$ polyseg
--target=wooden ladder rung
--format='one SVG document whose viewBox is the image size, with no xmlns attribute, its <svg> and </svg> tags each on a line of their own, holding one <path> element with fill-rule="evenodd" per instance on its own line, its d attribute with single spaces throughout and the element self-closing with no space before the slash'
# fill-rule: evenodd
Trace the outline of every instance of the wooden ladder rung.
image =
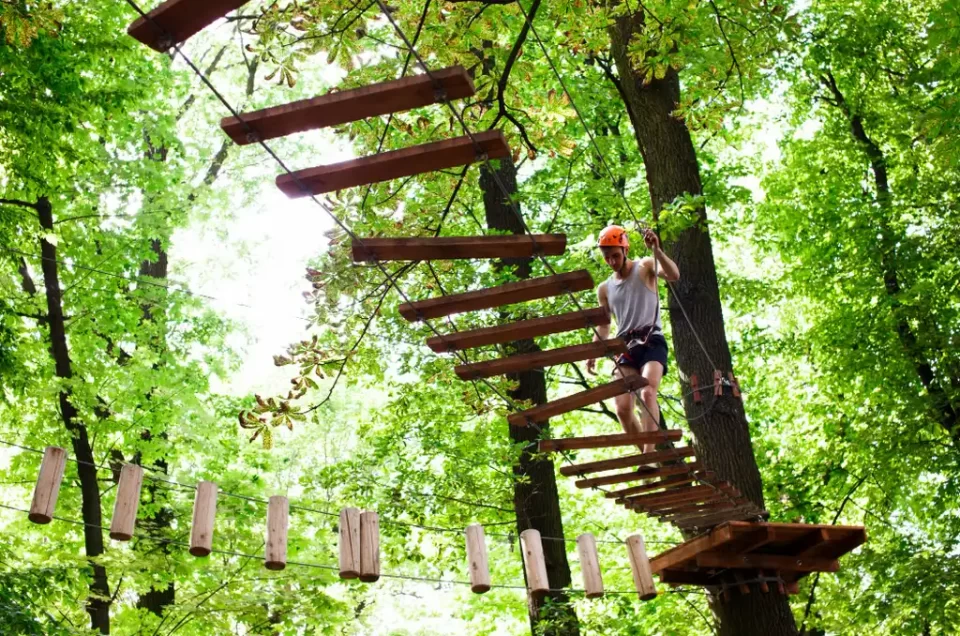
<svg viewBox="0 0 960 636">
<path fill-rule="evenodd" d="M 584 391 L 523 411 L 508 415 L 508 423 L 515 426 L 524 426 L 530 423 L 546 422 L 549 418 L 559 415 L 608 399 L 627 392 L 641 389 L 648 382 L 641 376 L 632 376 L 623 379 L 619 379 L 609 383 Z"/>
<path fill-rule="evenodd" d="M 493 360 L 455 366 L 455 373 L 463 380 L 468 381 L 536 369 L 611 355 L 626 353 L 627 349 L 626 344 L 623 340 L 616 338 L 548 350 L 516 355 Z"/>
<path fill-rule="evenodd" d="M 658 478 L 680 474 L 693 473 L 703 470 L 702 464 L 698 462 L 691 462 L 673 466 L 667 466 L 659 468 L 652 468 L 645 470 L 633 470 L 626 473 L 620 473 L 606 476 L 577 480 L 574 485 L 579 488 L 589 488 L 628 482 Z"/>
<path fill-rule="evenodd" d="M 421 238 L 364 238 L 352 242 L 352 255 L 355 262 L 375 261 L 449 260 L 460 259 L 526 258 L 538 255 L 553 256 L 563 254 L 566 247 L 566 234 L 540 234 L 534 235 L 481 236 Z"/>
<path fill-rule="evenodd" d="M 630 467 L 640 466 L 669 461 L 692 456 L 696 453 L 692 447 L 680 448 L 633 455 L 561 467 L 560 473 L 565 476 L 571 476 Z"/>
<path fill-rule="evenodd" d="M 573 438 L 567 438 L 540 440 L 537 445 L 540 452 L 549 452 L 584 449 L 607 448 L 636 445 L 652 444 L 679 441 L 682 437 L 683 430 L 677 429 L 671 430 L 662 430 L 637 434 L 615 434 Z"/>
<path fill-rule="evenodd" d="M 609 325 L 610 321 L 609 313 L 601 307 L 546 317 L 530 319 L 502 325 L 452 333 L 442 337 L 432 337 L 427 340 L 428 347 L 439 353 L 517 341 L 555 333 L 559 333 L 588 327 Z"/>
<path fill-rule="evenodd" d="M 698 485 L 672 488 L 660 493 L 643 494 L 626 498 L 626 501 L 636 506 L 647 508 L 669 503 L 690 503 L 698 498 L 702 498 L 719 493 L 727 493 L 737 497 L 739 493 L 725 482 L 715 485 Z"/>
<path fill-rule="evenodd" d="M 709 478 L 712 473 L 702 472 L 695 475 L 683 475 L 666 478 L 662 480 L 642 485 L 605 493 L 605 498 L 618 499 L 623 499 L 632 495 L 660 490 L 673 488 L 691 483 L 701 478 Z"/>
<path fill-rule="evenodd" d="M 297 171 L 291 174 L 281 174 L 276 179 L 276 186 L 290 198 L 296 198 L 325 193 L 469 164 L 478 160 L 478 152 L 492 159 L 510 158 L 510 150 L 501 131 L 493 130 L 473 135 L 480 149 L 474 147 L 474 140 L 467 136 L 380 153 L 366 157 Z"/>
<path fill-rule="evenodd" d="M 150 20 L 141 16 L 128 27 L 128 34 L 149 47 L 163 53 L 171 44 L 183 42 L 217 20 L 246 4 L 250 0 L 167 0 L 147 14 Z"/>
<path fill-rule="evenodd" d="M 429 299 L 400 305 L 399 311 L 403 317 L 410 321 L 436 318 L 464 312 L 481 310 L 558 295 L 563 293 L 581 291 L 593 288 L 593 280 L 587 269 L 572 272 L 509 283 L 495 287 Z"/>
<path fill-rule="evenodd" d="M 247 135 L 252 130 L 260 140 L 267 140 L 313 129 L 334 126 L 382 115 L 401 112 L 439 102 L 441 97 L 446 100 L 465 98 L 474 95 L 473 82 L 463 66 L 453 66 L 432 72 L 433 77 L 423 74 L 327 94 L 312 98 L 241 114 L 239 119 L 233 116 L 222 118 L 221 128 L 238 146 L 255 142 Z M 442 96 L 435 91 L 435 87 L 442 89 Z"/>
</svg>

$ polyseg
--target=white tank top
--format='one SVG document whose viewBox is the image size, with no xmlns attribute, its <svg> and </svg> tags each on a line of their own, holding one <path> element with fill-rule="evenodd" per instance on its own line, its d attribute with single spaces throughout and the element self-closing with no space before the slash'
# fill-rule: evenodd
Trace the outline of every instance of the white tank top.
<svg viewBox="0 0 960 636">
<path fill-rule="evenodd" d="M 631 271 L 625 279 L 619 280 L 615 272 L 606 280 L 606 295 L 608 305 L 617 323 L 617 336 L 633 331 L 646 330 L 653 326 L 652 334 L 662 334 L 662 324 L 658 309 L 658 294 L 648 288 L 640 274 L 641 266 L 639 261 L 634 261 Z M 640 343 L 640 339 L 634 338 L 626 345 L 630 347 Z"/>
</svg>

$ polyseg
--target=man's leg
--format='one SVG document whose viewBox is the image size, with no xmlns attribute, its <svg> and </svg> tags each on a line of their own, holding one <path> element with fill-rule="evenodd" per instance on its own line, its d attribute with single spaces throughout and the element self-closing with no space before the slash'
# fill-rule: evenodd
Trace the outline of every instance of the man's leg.
<svg viewBox="0 0 960 636">
<path fill-rule="evenodd" d="M 656 361 L 649 361 L 643 367 L 641 374 L 647 381 L 647 386 L 643 387 L 640 392 L 641 403 L 640 408 L 641 413 L 640 422 L 642 431 L 652 432 L 658 430 L 660 416 L 657 398 L 659 386 L 663 375 L 663 367 L 661 363 Z M 654 452 L 656 448 L 655 444 L 649 444 L 644 446 L 644 452 Z"/>
<path fill-rule="evenodd" d="M 634 392 L 628 392 L 615 397 L 616 414 L 625 433 L 629 435 L 639 434 L 643 430 L 641 420 L 637 417 L 636 408 L 636 397 Z M 618 378 L 640 374 L 637 370 L 624 364 L 619 364 L 614 372 L 614 376 Z M 638 446 L 639 451 L 644 452 L 643 446 Z"/>
</svg>

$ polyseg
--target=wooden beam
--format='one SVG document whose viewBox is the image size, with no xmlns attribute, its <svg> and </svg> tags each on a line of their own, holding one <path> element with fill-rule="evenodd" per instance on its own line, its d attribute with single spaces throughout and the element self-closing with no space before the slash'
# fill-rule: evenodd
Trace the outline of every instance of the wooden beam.
<svg viewBox="0 0 960 636">
<path fill-rule="evenodd" d="M 648 508 L 655 507 L 659 505 L 675 503 L 676 502 L 685 503 L 692 497 L 695 499 L 712 495 L 718 493 L 717 489 L 709 485 L 699 485 L 693 486 L 673 488 L 661 493 L 646 494 L 630 497 L 624 500 L 632 505 L 643 508 Z"/>
<path fill-rule="evenodd" d="M 668 569 L 676 569 L 695 558 L 697 554 L 706 550 L 714 550 L 718 549 L 733 538 L 733 530 L 728 526 L 721 526 L 708 533 L 701 535 L 662 553 L 651 560 L 651 568 L 654 573 L 661 572 Z"/>
<path fill-rule="evenodd" d="M 602 308 L 594 308 L 586 310 L 525 320 L 496 326 L 452 333 L 439 337 L 432 337 L 427 340 L 427 345 L 434 351 L 439 353 L 505 343 L 584 328 L 609 325 L 611 316 Z"/>
<path fill-rule="evenodd" d="M 481 153 L 491 159 L 510 159 L 510 151 L 502 132 L 494 130 L 475 134 L 472 139 L 466 136 L 381 153 L 357 159 L 305 169 L 279 175 L 276 179 L 277 187 L 290 198 L 298 198 L 396 179 L 475 163 Z"/>
<path fill-rule="evenodd" d="M 704 586 L 719 585 L 720 581 L 715 579 L 715 575 L 705 571 L 698 571 L 676 570 L 660 570 L 659 575 L 661 583 L 676 585 L 700 585 Z"/>
<path fill-rule="evenodd" d="M 204 0 L 200 2 L 192 0 L 167 0 L 146 15 L 150 18 L 139 17 L 128 29 L 128 34 L 156 51 L 164 52 L 175 43 L 183 42 L 217 20 L 246 4 L 250 0 Z"/>
<path fill-rule="evenodd" d="M 700 470 L 704 467 L 698 462 L 669 466 L 647 470 L 643 469 L 601 477 L 579 480 L 574 483 L 577 488 L 588 488 L 628 482 L 649 479 L 654 479 L 667 476 L 695 472 Z"/>
<path fill-rule="evenodd" d="M 838 562 L 833 559 L 820 559 L 764 554 L 729 554 L 721 550 L 700 552 L 696 557 L 697 566 L 703 568 L 752 569 L 775 569 L 787 571 L 808 572 L 836 572 L 839 568 Z"/>
<path fill-rule="evenodd" d="M 417 238 L 363 238 L 352 241 L 352 257 L 355 262 L 394 261 L 514 258 L 528 258 L 538 255 L 552 256 L 563 254 L 566 247 L 566 234 L 539 234 L 534 235 L 484 236 Z"/>
<path fill-rule="evenodd" d="M 751 502 L 737 508 L 717 513 L 676 520 L 674 523 L 681 529 L 704 528 L 735 520 L 759 516 L 762 512 Z"/>
<path fill-rule="evenodd" d="M 782 554 L 801 557 L 808 556 L 817 556 L 817 552 L 821 545 L 825 543 L 829 540 L 827 533 L 823 528 L 814 528 L 797 539 L 784 546 L 779 548 L 777 551 Z"/>
<path fill-rule="evenodd" d="M 462 380 L 469 381 L 553 366 L 627 352 L 626 344 L 622 339 L 615 338 L 565 347 L 510 356 L 493 360 L 457 365 L 454 370 Z"/>
<path fill-rule="evenodd" d="M 678 441 L 682 438 L 682 430 L 674 429 L 670 430 L 662 430 L 637 434 L 615 434 L 573 438 L 567 438 L 540 440 L 538 444 L 540 452 L 549 452 L 584 449 L 607 448 L 671 442 Z"/>
<path fill-rule="evenodd" d="M 551 418 L 616 396 L 631 391 L 637 391 L 648 383 L 642 376 L 636 375 L 621 379 L 584 391 L 523 411 L 508 415 L 508 421 L 510 425 L 519 426 L 525 426 L 530 423 L 537 423 L 544 422 Z"/>
<path fill-rule="evenodd" d="M 737 506 L 726 493 L 715 493 L 698 498 L 694 503 L 690 501 L 675 503 L 666 503 L 648 509 L 636 508 L 665 519 L 679 517 L 689 514 L 700 514 L 706 512 L 713 512 Z"/>
<path fill-rule="evenodd" d="M 598 472 L 636 466 L 646 465 L 694 456 L 695 452 L 692 446 L 633 455 L 616 458 L 560 467 L 560 473 L 565 476 L 581 475 L 593 472 Z"/>
<path fill-rule="evenodd" d="M 766 524 L 757 523 L 755 528 L 744 532 L 738 531 L 737 527 L 734 527 L 735 539 L 724 547 L 724 551 L 733 554 L 749 553 L 776 540 L 775 530 Z"/>
<path fill-rule="evenodd" d="M 474 84 L 463 66 L 453 66 L 431 72 L 433 78 L 426 74 L 416 75 L 346 90 L 331 92 L 325 95 L 241 114 L 239 119 L 233 116 L 222 118 L 221 128 L 238 146 L 256 142 L 247 136 L 251 129 L 259 140 L 268 140 L 313 129 L 335 126 L 377 116 L 402 112 L 440 102 L 442 97 L 447 101 L 474 95 Z M 442 96 L 437 93 L 436 88 L 441 88 Z"/>
<path fill-rule="evenodd" d="M 506 305 L 540 299 L 569 292 L 583 291 L 594 287 L 593 279 L 587 270 L 579 270 L 571 272 L 509 283 L 495 287 L 408 303 L 400 304 L 399 311 L 403 317 L 410 321 L 431 319 L 460 313 L 494 308 Z"/>
<path fill-rule="evenodd" d="M 630 487 L 616 491 L 612 491 L 605 493 L 605 498 L 618 499 L 624 499 L 632 495 L 664 489 L 673 488 L 694 482 L 701 478 L 709 479 L 706 473 L 700 473 L 696 475 L 684 475 L 668 478 L 648 484 Z"/>
</svg>

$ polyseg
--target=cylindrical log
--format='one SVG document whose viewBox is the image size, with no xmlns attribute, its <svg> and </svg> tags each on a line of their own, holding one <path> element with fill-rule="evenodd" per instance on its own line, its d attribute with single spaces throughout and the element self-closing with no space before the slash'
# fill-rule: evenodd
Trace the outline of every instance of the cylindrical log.
<svg viewBox="0 0 960 636">
<path fill-rule="evenodd" d="M 527 529 L 520 534 L 520 540 L 526 569 L 528 589 L 531 595 L 542 595 L 550 590 L 540 532 L 534 529 Z"/>
<path fill-rule="evenodd" d="M 288 526 L 289 518 L 289 502 L 286 496 L 271 496 L 269 500 L 267 518 L 267 536 L 265 550 L 265 567 L 270 570 L 282 570 L 286 567 Z"/>
<path fill-rule="evenodd" d="M 207 481 L 201 481 L 197 486 L 193 514 L 191 538 L 189 551 L 193 556 L 204 557 L 209 555 L 212 551 L 212 541 L 214 529 L 218 489 L 215 483 Z"/>
<path fill-rule="evenodd" d="M 359 579 L 364 582 L 376 582 L 380 576 L 379 522 L 377 513 L 372 511 L 363 511 L 360 515 L 360 570 Z"/>
<path fill-rule="evenodd" d="M 47 524 L 52 521 L 61 483 L 64 474 L 67 456 L 66 451 L 62 448 L 50 446 L 46 448 L 42 461 L 28 517 L 30 521 L 40 524 Z"/>
<path fill-rule="evenodd" d="M 631 535 L 627 540 L 628 552 L 635 585 L 641 600 L 650 600 L 656 597 L 657 593 L 652 576 L 652 572 L 642 536 L 638 535 Z"/>
<path fill-rule="evenodd" d="M 349 507 L 342 509 L 340 514 L 339 527 L 339 574 L 341 579 L 354 579 L 360 576 L 360 548 L 361 544 L 360 525 L 360 509 Z"/>
<path fill-rule="evenodd" d="M 471 587 L 472 592 L 481 594 L 490 590 L 491 582 L 488 564 L 488 557 L 483 527 L 479 524 L 472 524 L 466 528 L 466 544 Z"/>
<path fill-rule="evenodd" d="M 584 533 L 577 537 L 577 546 L 586 598 L 592 599 L 602 597 L 604 593 L 602 578 L 599 563 L 597 547 L 595 537 L 590 533 Z"/>
<path fill-rule="evenodd" d="M 114 511 L 109 534 L 111 539 L 122 541 L 129 541 L 133 537 L 143 478 L 143 467 L 131 464 L 124 464 L 121 470 Z"/>
</svg>

